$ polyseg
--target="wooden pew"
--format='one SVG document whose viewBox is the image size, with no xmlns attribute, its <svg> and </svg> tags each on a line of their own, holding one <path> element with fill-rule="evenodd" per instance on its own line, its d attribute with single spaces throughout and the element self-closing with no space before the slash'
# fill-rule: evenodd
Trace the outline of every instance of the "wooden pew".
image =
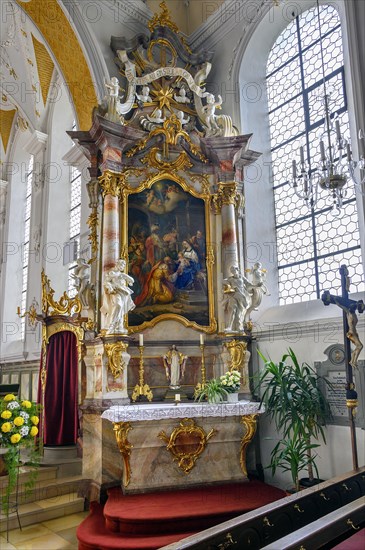
<svg viewBox="0 0 365 550">
<path fill-rule="evenodd" d="M 262 549 L 271 544 L 275 550 L 286 548 L 278 544 L 278 540 L 304 528 L 308 528 L 310 533 L 312 524 L 321 518 L 330 514 L 338 512 L 347 505 L 356 501 L 365 495 L 365 466 L 319 484 L 311 488 L 306 489 L 275 502 L 233 519 L 167 546 L 160 550 L 189 550 L 193 549 L 206 550 L 217 550 L 245 548 L 252 550 Z M 351 525 L 348 531 L 351 535 Z"/>
</svg>

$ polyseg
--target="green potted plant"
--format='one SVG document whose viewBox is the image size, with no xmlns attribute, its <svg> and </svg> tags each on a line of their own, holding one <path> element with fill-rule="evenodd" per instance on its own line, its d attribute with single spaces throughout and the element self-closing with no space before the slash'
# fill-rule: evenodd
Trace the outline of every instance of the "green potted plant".
<svg viewBox="0 0 365 550">
<path fill-rule="evenodd" d="M 39 455 L 36 445 L 35 438 L 38 434 L 39 412 L 39 406 L 27 400 L 20 400 L 14 394 L 9 393 L 0 399 L 0 447 L 6 451 L 3 455 L 3 459 L 8 477 L 8 482 L 3 499 L 3 509 L 8 512 L 9 498 L 16 485 L 20 464 L 20 449 L 26 448 L 30 449 L 29 461 L 34 464 L 38 463 Z M 32 475 L 26 485 L 26 489 L 30 489 L 34 484 L 36 476 Z"/>
<path fill-rule="evenodd" d="M 227 400 L 228 396 L 238 392 L 240 385 L 241 376 L 239 371 L 232 370 L 217 378 L 213 378 L 207 381 L 204 385 L 199 383 L 196 388 L 194 394 L 194 398 L 199 401 L 206 400 L 210 403 L 215 403 Z"/>
<path fill-rule="evenodd" d="M 312 452 L 313 449 L 320 446 L 319 444 L 310 443 L 307 439 L 302 438 L 299 431 L 298 426 L 295 426 L 292 432 L 278 442 L 272 451 L 270 465 L 273 477 L 278 467 L 285 472 L 290 472 L 293 484 L 293 488 L 296 493 L 303 485 L 299 477 L 300 472 L 310 467 L 315 471 L 318 477 L 318 471 L 315 462 L 315 456 Z"/>
<path fill-rule="evenodd" d="M 314 473 L 318 474 L 312 450 L 320 445 L 312 444 L 312 438 L 318 440 L 320 435 L 326 443 L 323 427 L 330 416 L 329 406 L 319 385 L 319 381 L 329 384 L 326 380 L 317 375 L 316 371 L 306 363 L 299 364 L 298 360 L 293 350 L 289 348 L 278 363 L 268 360 L 259 352 L 260 355 L 265 362 L 265 366 L 259 377 L 259 383 L 263 390 L 261 401 L 265 406 L 266 412 L 274 421 L 278 431 L 282 431 L 283 436 L 272 452 L 271 463 L 273 474 L 279 466 L 286 472 L 290 464 L 290 470 L 307 468 L 308 478 L 303 482 L 310 486 L 320 481 L 314 478 Z M 289 460 L 286 467 L 282 465 L 285 456 Z M 296 448 L 297 456 L 293 455 Z M 294 462 L 298 462 L 297 467 Z"/>
</svg>

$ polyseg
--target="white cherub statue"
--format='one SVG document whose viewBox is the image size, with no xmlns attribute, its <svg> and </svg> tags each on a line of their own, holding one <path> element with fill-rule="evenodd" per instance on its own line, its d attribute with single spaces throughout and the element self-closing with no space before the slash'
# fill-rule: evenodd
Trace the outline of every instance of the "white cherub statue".
<svg viewBox="0 0 365 550">
<path fill-rule="evenodd" d="M 181 87 L 179 90 L 178 94 L 174 94 L 174 98 L 176 102 L 185 104 L 190 103 L 190 99 L 186 96 L 186 91 L 184 87 Z"/>
<path fill-rule="evenodd" d="M 205 116 L 205 123 L 210 131 L 219 131 L 220 129 L 216 121 L 216 117 L 215 112 L 216 108 L 221 106 L 223 101 L 222 102 L 222 97 L 218 94 L 218 101 L 215 100 L 215 96 L 209 93 L 206 97 L 207 104 L 203 107 L 203 112 Z"/>
<path fill-rule="evenodd" d="M 188 115 L 186 119 L 184 117 L 184 112 L 179 110 L 179 111 L 176 112 L 176 116 L 177 118 L 180 122 L 182 126 L 188 123 L 190 119 L 190 118 Z"/>
<path fill-rule="evenodd" d="M 142 92 L 139 94 L 136 93 L 136 96 L 138 100 L 144 103 L 148 102 L 152 102 L 152 98 L 150 96 L 150 90 L 149 86 L 146 85 L 142 87 Z"/>
<path fill-rule="evenodd" d="M 162 116 L 162 110 L 160 109 L 156 109 L 154 113 L 154 116 L 151 116 L 147 115 L 147 119 L 152 123 L 158 123 L 156 124 L 162 123 L 167 119 L 163 117 Z"/>
</svg>

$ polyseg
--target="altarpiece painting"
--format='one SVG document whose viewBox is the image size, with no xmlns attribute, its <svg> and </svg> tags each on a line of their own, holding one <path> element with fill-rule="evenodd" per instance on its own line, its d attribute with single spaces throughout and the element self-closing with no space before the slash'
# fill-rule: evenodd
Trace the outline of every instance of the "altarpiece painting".
<svg viewBox="0 0 365 550">
<path fill-rule="evenodd" d="M 204 199 L 193 195 L 172 179 L 162 178 L 140 192 L 128 194 L 128 256 L 129 274 L 134 278 L 133 299 L 136 306 L 129 314 L 129 326 L 136 326 L 174 316 L 181 316 L 188 322 L 204 327 L 210 324 L 209 314 L 208 279 L 211 276 L 206 264 L 206 247 L 207 221 L 206 205 Z"/>
</svg>

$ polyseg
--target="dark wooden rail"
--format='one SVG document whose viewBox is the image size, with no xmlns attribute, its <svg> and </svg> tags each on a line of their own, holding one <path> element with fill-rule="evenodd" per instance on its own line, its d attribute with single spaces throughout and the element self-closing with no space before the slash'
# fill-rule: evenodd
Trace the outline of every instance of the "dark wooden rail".
<svg viewBox="0 0 365 550">
<path fill-rule="evenodd" d="M 277 550 L 280 548 L 287 550 L 316 550 L 332 543 L 336 540 L 351 536 L 356 531 L 361 529 L 365 523 L 365 497 L 361 497 L 335 511 L 330 513 L 302 528 L 264 547 L 263 550 Z"/>
<path fill-rule="evenodd" d="M 360 499 L 365 495 L 365 466 L 284 498 L 280 500 L 233 519 L 167 546 L 160 550 L 189 550 L 193 549 L 208 550 L 219 550 L 241 548 L 257 550 L 267 547 L 277 550 L 287 546 L 282 546 L 279 540 L 303 528 L 310 534 L 313 524 L 325 516 L 327 521 L 329 515 L 339 511 L 346 506 Z M 350 525 L 348 531 L 349 535 L 354 532 Z M 333 532 L 333 540 L 340 536 Z M 300 548 L 301 544 L 295 547 Z M 321 547 L 317 544 L 317 548 Z"/>
</svg>

